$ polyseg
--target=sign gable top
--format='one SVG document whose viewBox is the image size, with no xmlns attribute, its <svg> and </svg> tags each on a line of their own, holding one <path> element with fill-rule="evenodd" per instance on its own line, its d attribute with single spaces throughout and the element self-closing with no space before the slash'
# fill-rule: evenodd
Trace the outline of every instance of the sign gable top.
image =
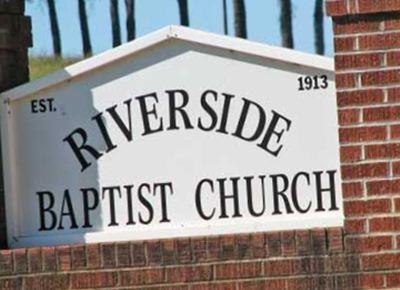
<svg viewBox="0 0 400 290">
<path fill-rule="evenodd" d="M 174 39 L 237 52 L 260 57 L 284 63 L 311 68 L 318 69 L 329 72 L 333 72 L 334 68 L 334 64 L 332 59 L 327 57 L 300 52 L 295 50 L 258 43 L 238 38 L 215 34 L 180 26 L 171 25 L 118 47 L 99 54 L 71 65 L 37 80 L 22 85 L 7 91 L 0 94 L 1 98 L 6 102 L 11 102 L 70 81 L 75 78 L 83 75 L 105 66 L 109 66 L 121 59 L 125 58 L 168 40 Z"/>
</svg>

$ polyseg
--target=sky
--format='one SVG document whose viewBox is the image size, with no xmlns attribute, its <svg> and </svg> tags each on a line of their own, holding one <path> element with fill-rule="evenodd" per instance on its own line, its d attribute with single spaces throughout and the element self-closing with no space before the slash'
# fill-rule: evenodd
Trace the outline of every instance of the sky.
<svg viewBox="0 0 400 290">
<path fill-rule="evenodd" d="M 279 9 L 278 0 L 245 0 L 247 20 L 248 39 L 254 41 L 276 46 L 281 46 L 281 42 L 279 26 Z M 137 38 L 171 24 L 179 24 L 179 18 L 177 0 L 135 0 L 136 6 L 135 14 L 136 20 Z M 82 46 L 78 14 L 78 0 L 55 0 L 58 14 L 63 52 L 63 56 L 74 57 L 82 55 Z M 89 26 L 94 54 L 107 50 L 112 48 L 111 29 L 109 11 L 109 0 L 86 0 L 89 20 Z M 52 43 L 46 1 L 42 0 L 29 0 L 26 5 L 26 14 L 32 16 L 33 46 L 30 50 L 30 55 L 52 55 Z M 314 53 L 313 15 L 315 1 L 309 0 L 292 0 L 293 8 L 293 25 L 295 49 L 305 52 Z M 190 24 L 192 28 L 198 29 L 219 34 L 223 34 L 222 0 L 188 0 Z M 326 55 L 331 57 L 333 44 L 331 19 L 325 16 L 324 22 Z M 119 4 L 122 38 L 126 42 L 124 1 L 119 0 Z M 234 36 L 233 23 L 232 0 L 228 0 L 228 12 L 229 34 Z"/>
</svg>

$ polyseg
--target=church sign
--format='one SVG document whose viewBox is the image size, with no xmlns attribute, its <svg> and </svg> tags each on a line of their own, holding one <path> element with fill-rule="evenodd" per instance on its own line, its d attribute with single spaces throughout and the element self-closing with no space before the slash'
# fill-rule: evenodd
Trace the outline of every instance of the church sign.
<svg viewBox="0 0 400 290">
<path fill-rule="evenodd" d="M 2 94 L 1 122 L 8 236 L 10 247 L 17 247 L 195 236 L 342 226 L 343 219 L 338 146 L 337 112 L 333 76 L 333 65 L 330 59 L 211 34 L 180 27 L 168 27 L 145 37 L 71 66 L 61 71 Z"/>
</svg>

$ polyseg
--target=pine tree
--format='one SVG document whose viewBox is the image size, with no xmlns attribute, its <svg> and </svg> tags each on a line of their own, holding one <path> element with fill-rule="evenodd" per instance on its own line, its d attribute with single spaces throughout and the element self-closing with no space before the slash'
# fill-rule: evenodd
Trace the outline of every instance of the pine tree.
<svg viewBox="0 0 400 290">
<path fill-rule="evenodd" d="M 81 32 L 82 39 L 83 53 L 84 56 L 88 56 L 92 54 L 92 49 L 90 37 L 89 30 L 87 15 L 85 4 L 85 0 L 78 0 L 78 7 L 80 24 Z"/>
<path fill-rule="evenodd" d="M 120 23 L 118 5 L 118 0 L 110 0 L 110 12 L 112 31 L 112 35 L 113 47 L 117 47 L 117 46 L 121 45 L 121 36 Z"/>
<path fill-rule="evenodd" d="M 61 43 L 60 33 L 58 21 L 57 17 L 57 13 L 54 0 L 47 0 L 47 3 L 49 11 L 49 15 L 51 31 L 53 46 L 54 55 L 57 56 L 61 56 L 62 52 Z"/>
<path fill-rule="evenodd" d="M 133 0 L 125 0 L 126 16 L 126 22 L 127 36 L 127 40 L 130 41 L 136 38 L 136 32 L 135 13 L 135 1 Z"/>
<path fill-rule="evenodd" d="M 228 35 L 228 27 L 227 10 L 227 4 L 226 0 L 223 0 L 223 17 L 224 33 L 226 35 Z"/>
<path fill-rule="evenodd" d="M 315 4 L 314 19 L 314 32 L 315 42 L 314 40 L 315 46 L 315 50 L 317 54 L 323 55 L 325 51 L 324 42 L 324 37 L 323 16 L 323 0 L 316 0 Z"/>
<path fill-rule="evenodd" d="M 280 0 L 280 26 L 282 41 L 282 46 L 289 48 L 293 48 L 294 46 L 292 27 L 292 7 L 291 0 Z"/>
<path fill-rule="evenodd" d="M 189 26 L 189 20 L 188 5 L 187 0 L 178 0 L 179 11 L 180 19 L 180 24 L 183 26 Z"/>
<path fill-rule="evenodd" d="M 246 14 L 245 3 L 244 5 L 244 0 L 233 0 L 234 19 L 235 33 L 236 36 L 242 38 L 247 38 Z"/>
</svg>

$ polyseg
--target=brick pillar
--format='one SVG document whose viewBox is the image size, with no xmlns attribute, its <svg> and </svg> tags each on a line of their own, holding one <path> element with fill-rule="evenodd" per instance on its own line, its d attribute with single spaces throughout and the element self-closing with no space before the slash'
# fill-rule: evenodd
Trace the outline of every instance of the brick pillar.
<svg viewBox="0 0 400 290">
<path fill-rule="evenodd" d="M 345 217 L 345 243 L 346 251 L 359 251 L 361 271 L 374 277 L 372 288 L 379 289 L 383 288 L 400 289 L 400 105 L 400 0 L 326 0 L 327 14 L 333 17 L 336 80 L 339 122 Z"/>
<path fill-rule="evenodd" d="M 24 0 L 0 0 L 0 92 L 11 88 L 21 84 L 29 80 L 28 55 L 28 47 L 32 46 L 31 37 L 31 23 L 29 17 L 24 16 Z M 6 224 L 5 219 L 4 196 L 1 166 L 0 161 L 0 247 L 4 248 L 6 245 Z"/>
</svg>

